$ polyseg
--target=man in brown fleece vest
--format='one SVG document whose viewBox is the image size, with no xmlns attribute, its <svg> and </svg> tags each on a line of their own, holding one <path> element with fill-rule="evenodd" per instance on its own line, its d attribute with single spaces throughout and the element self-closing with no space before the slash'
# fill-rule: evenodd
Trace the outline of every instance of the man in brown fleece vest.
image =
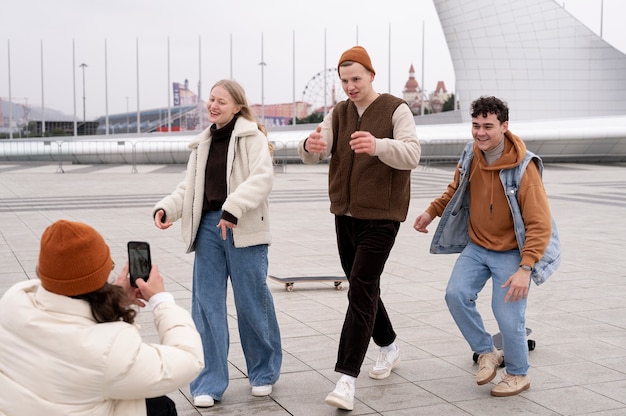
<svg viewBox="0 0 626 416">
<path fill-rule="evenodd" d="M 335 216 L 338 249 L 342 267 L 349 281 L 348 306 L 341 334 L 335 370 L 342 375 L 335 388 L 325 399 L 327 404 L 348 410 L 353 410 L 355 384 L 371 338 L 380 348 L 379 358 L 368 375 L 375 379 L 383 379 L 389 376 L 393 367 L 399 363 L 400 358 L 393 327 L 380 296 L 380 278 L 401 223 L 406 219 L 410 197 L 410 171 L 418 166 L 421 153 L 413 116 L 408 105 L 402 100 L 389 94 L 377 94 L 372 85 L 375 74 L 369 55 L 363 47 L 356 46 L 345 51 L 339 59 L 338 70 L 342 85 L 348 99 L 337 104 L 318 127 L 299 146 L 299 153 L 304 163 L 317 163 L 330 157 L 329 184 L 330 210 Z"/>
</svg>

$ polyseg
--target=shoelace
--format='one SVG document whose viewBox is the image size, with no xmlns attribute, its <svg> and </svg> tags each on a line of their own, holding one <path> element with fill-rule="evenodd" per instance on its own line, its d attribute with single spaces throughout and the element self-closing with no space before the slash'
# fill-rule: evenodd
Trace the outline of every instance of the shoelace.
<svg viewBox="0 0 626 416">
<path fill-rule="evenodd" d="M 380 352 L 378 356 L 378 358 L 376 362 L 376 367 L 386 367 L 387 359 L 387 353 L 385 352 Z"/>
<path fill-rule="evenodd" d="M 488 353 L 490 354 L 484 354 L 479 357 L 479 363 L 481 367 L 485 366 L 485 361 L 491 362 L 491 363 L 495 365 L 499 365 L 498 359 L 494 354 Z"/>
<path fill-rule="evenodd" d="M 517 376 L 506 373 L 505 373 L 502 378 L 501 383 L 505 383 L 509 385 L 511 385 L 511 382 L 515 383 L 514 382 L 516 381 L 516 377 Z"/>
<path fill-rule="evenodd" d="M 351 393 L 352 389 L 350 383 L 346 381 L 339 381 L 335 390 L 338 393 L 345 396 L 351 397 Z"/>
</svg>

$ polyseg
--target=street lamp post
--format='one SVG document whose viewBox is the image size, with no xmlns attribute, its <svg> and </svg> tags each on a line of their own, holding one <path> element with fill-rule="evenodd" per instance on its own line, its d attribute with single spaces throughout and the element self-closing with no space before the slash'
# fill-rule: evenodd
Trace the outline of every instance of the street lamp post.
<svg viewBox="0 0 626 416">
<path fill-rule="evenodd" d="M 130 97 L 126 96 L 126 104 L 127 122 L 127 135 L 129 132 L 129 98 Z"/>
<path fill-rule="evenodd" d="M 82 73 L 83 93 L 83 123 L 87 122 L 86 121 L 86 105 L 85 86 L 85 69 L 87 66 L 87 64 L 83 63 L 78 66 L 82 68 Z"/>
</svg>

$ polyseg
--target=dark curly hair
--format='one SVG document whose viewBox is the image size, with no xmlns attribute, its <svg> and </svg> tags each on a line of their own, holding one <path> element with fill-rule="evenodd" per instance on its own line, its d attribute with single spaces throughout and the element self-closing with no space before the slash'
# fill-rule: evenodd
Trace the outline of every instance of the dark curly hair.
<svg viewBox="0 0 626 416">
<path fill-rule="evenodd" d="M 89 293 L 73 296 L 71 297 L 84 300 L 89 303 L 94 319 L 99 323 L 122 321 L 132 324 L 137 313 L 132 307 L 132 301 L 122 287 L 110 283 L 106 283 L 103 287 L 95 291 Z"/>
<path fill-rule="evenodd" d="M 473 119 L 481 115 L 484 117 L 491 113 L 496 115 L 498 120 L 503 123 L 509 120 L 509 109 L 506 103 L 499 99 L 493 96 L 482 96 L 471 103 L 471 115 Z"/>
</svg>

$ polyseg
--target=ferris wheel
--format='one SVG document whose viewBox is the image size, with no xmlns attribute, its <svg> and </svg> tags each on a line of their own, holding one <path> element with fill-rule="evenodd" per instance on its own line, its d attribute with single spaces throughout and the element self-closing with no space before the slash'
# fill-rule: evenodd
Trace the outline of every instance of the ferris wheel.
<svg viewBox="0 0 626 416">
<path fill-rule="evenodd" d="M 313 112 L 324 112 L 324 106 L 328 107 L 332 107 L 338 102 L 347 98 L 342 88 L 340 79 L 338 75 L 337 68 L 328 68 L 317 73 L 309 80 L 302 93 L 302 101 L 310 104 Z"/>
</svg>

